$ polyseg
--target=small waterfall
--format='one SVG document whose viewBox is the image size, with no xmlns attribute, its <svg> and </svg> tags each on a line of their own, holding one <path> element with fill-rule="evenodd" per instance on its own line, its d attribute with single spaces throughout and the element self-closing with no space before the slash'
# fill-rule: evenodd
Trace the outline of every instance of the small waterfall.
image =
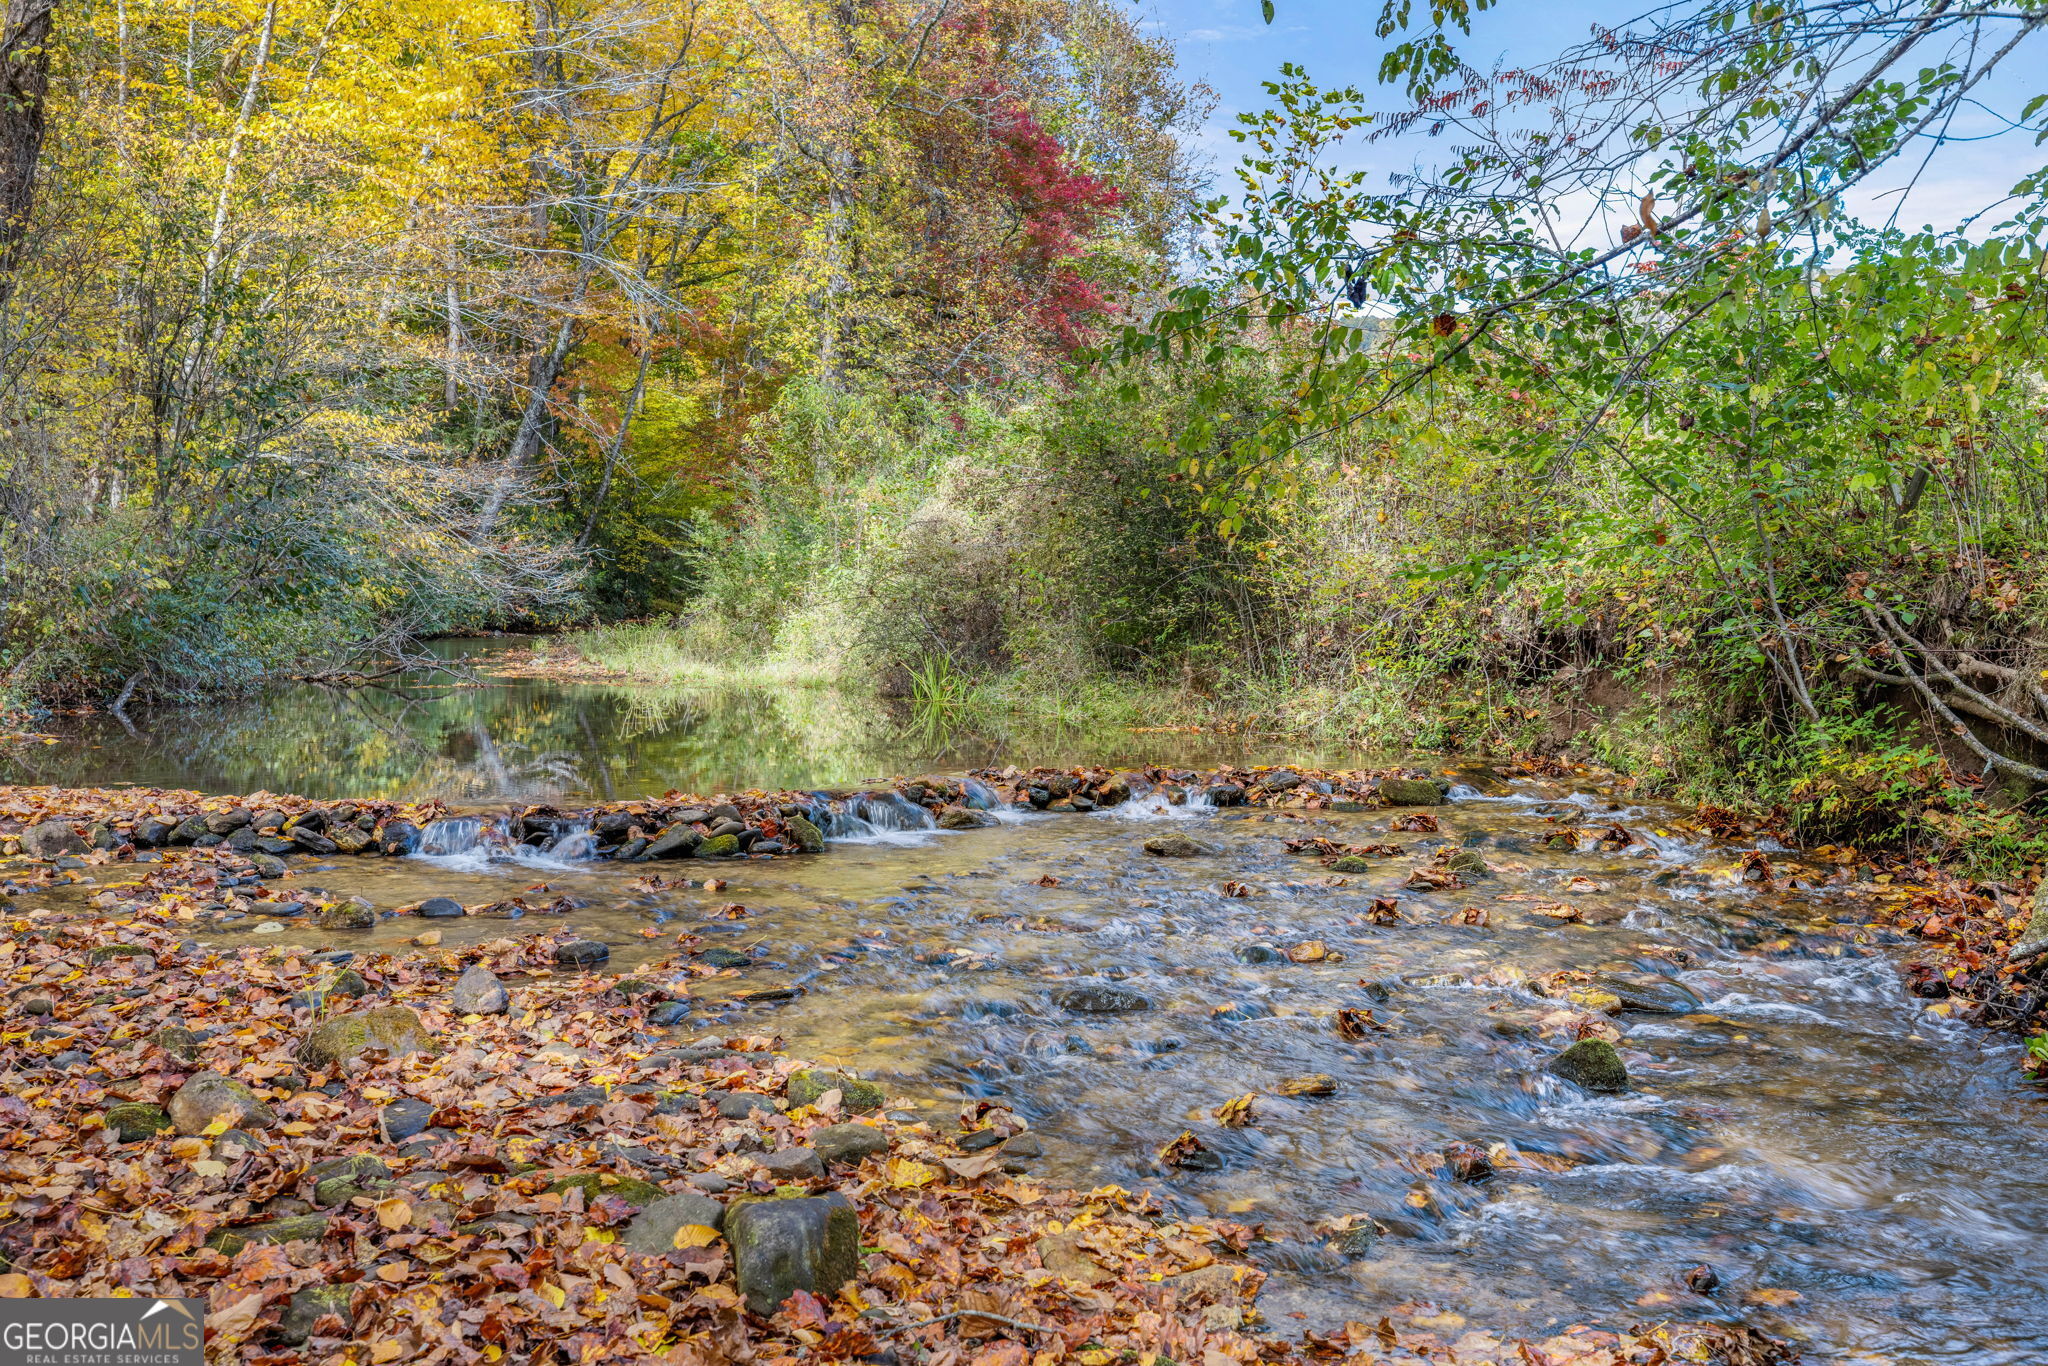
<svg viewBox="0 0 2048 1366">
<path fill-rule="evenodd" d="M 971 777 L 965 777 L 961 780 L 964 797 L 964 804 L 971 809 L 991 810 L 997 807 L 999 803 L 998 795 L 993 789 Z"/>
<path fill-rule="evenodd" d="M 936 828 L 936 821 L 928 811 L 894 792 L 860 793 L 830 804 L 821 827 L 828 840 L 855 843 L 922 843 L 925 833 Z"/>
<path fill-rule="evenodd" d="M 503 817 L 449 817 L 429 823 L 423 830 L 414 856 L 457 871 L 483 871 L 494 865 L 513 864 L 525 869 L 565 870 L 595 854 L 596 837 L 586 821 L 564 822 L 558 832 L 536 844 L 523 844 L 512 839 L 510 820 Z"/>
</svg>

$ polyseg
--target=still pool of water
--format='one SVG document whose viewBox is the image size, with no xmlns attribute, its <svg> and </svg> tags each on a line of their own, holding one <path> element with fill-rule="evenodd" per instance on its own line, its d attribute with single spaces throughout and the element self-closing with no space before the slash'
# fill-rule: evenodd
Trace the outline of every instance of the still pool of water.
<svg viewBox="0 0 2048 1366">
<path fill-rule="evenodd" d="M 649 866 L 463 854 L 383 860 L 294 860 L 299 882 L 391 906 L 443 894 L 475 906 L 539 887 L 586 903 L 565 917 L 432 921 L 451 944 L 568 924 L 614 945 L 613 971 L 671 952 L 679 935 L 750 951 L 754 965 L 726 977 L 677 981 L 695 1003 L 678 1036 L 778 1033 L 795 1053 L 865 1069 L 938 1121 L 978 1098 L 1007 1103 L 1042 1133 L 1045 1180 L 1150 1188 L 1171 1204 L 1264 1225 L 1265 1309 L 1277 1330 L 1373 1320 L 1395 1304 L 1427 1302 L 1476 1326 L 1535 1332 L 1563 1325 L 1729 1316 L 1806 1343 L 1809 1361 L 1870 1366 L 2030 1366 L 2048 1359 L 2048 1108 L 2018 1080 L 2012 1041 L 1948 1023 L 1899 990 L 1894 946 L 1817 867 L 1797 891 L 1742 881 L 1740 852 L 1687 829 L 1678 813 L 1535 780 L 1502 781 L 1472 766 L 1434 834 L 1389 831 L 1388 813 L 1301 816 L 1141 804 L 1090 815 L 1015 815 L 986 830 L 883 832 L 810 858 L 720 864 L 726 888 L 648 885 Z M 440 692 L 401 707 L 312 690 L 149 728 L 36 755 L 39 780 L 491 799 L 628 796 L 674 788 L 819 785 L 995 758 L 1004 738 L 895 730 L 852 701 L 829 723 L 776 695 L 733 699 L 516 682 Z M 1616 1018 L 1635 1090 L 1591 1097 L 1544 1073 L 1559 1004 L 1526 980 L 1559 969 L 1632 974 L 1672 995 L 1678 1011 Z M 1072 736 L 1067 757 L 1200 759 L 1230 758 L 1205 737 Z M 1404 846 L 1370 872 L 1339 880 L 1283 843 L 1301 835 Z M 1403 882 L 1444 843 L 1476 849 L 1494 874 L 1465 888 L 1422 891 Z M 1142 995 L 1146 1009 L 1108 1016 L 1063 1010 L 1057 996 L 1078 978 Z M 1503 1159 L 1490 1180 L 1465 1182 L 1428 1156 L 1456 1141 L 1488 1147 Z M 1557 852 L 1543 838 L 1560 825 L 1619 826 L 1633 839 L 1605 852 Z M 1162 1168 L 1157 1150 L 1188 1127 L 1223 1159 L 1215 1172 Z M 1333 1251 L 1328 1226 L 1363 1215 L 1386 1229 L 1363 1256 Z M 1140 843 L 1166 827 L 1189 832 L 1210 851 L 1186 860 L 1150 857 Z M 1335 1008 L 1370 1010 L 1384 1030 L 1352 1042 L 1331 1027 Z M 1278 1083 L 1311 1072 L 1334 1079 L 1333 1095 L 1283 1099 Z M 392 946 L 424 926 L 399 916 L 347 943 Z M 1342 960 L 1246 961 L 1315 940 Z M 1249 1126 L 1220 1127 L 1216 1107 L 1257 1093 Z M 1682 1273 L 1704 1262 L 1722 1281 L 1712 1298 L 1685 1289 Z M 741 1004 L 738 990 L 793 987 L 789 999 Z M 253 919 L 212 929 L 222 942 L 246 942 Z M 1580 909 L 1584 924 L 1537 913 L 1560 900 Z M 707 866 L 680 862 L 657 871 L 705 877 Z"/>
</svg>

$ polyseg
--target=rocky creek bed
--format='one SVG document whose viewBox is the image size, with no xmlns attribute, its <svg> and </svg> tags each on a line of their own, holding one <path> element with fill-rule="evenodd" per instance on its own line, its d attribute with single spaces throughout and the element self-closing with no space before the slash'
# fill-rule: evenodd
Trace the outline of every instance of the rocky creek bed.
<svg viewBox="0 0 2048 1366">
<path fill-rule="evenodd" d="M 2038 1118 L 2000 1047 L 1932 1015 L 1898 983 L 1904 937 L 1882 927 L 1900 891 L 1862 867 L 1530 775 L 1278 770 L 987 771 L 855 793 L 783 793 L 512 812 L 123 791 L 3 790 L 0 807 L 27 854 L 6 869 L 10 1196 L 0 1214 L 8 1293 L 206 1295 L 223 1355 L 333 1360 L 744 1359 L 1207 1362 L 1307 1356 L 1470 1362 L 1771 1361 L 1786 1338 L 1816 1361 L 2008 1365 L 2048 1354 L 2031 1287 L 2042 1269 Z M 744 850 L 700 855 L 721 820 L 753 830 Z M 687 858 L 648 855 L 680 823 L 698 837 Z"/>
</svg>

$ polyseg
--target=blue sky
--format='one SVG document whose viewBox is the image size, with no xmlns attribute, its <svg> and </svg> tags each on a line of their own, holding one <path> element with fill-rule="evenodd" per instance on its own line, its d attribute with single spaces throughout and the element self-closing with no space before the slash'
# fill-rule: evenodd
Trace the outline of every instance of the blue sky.
<svg viewBox="0 0 2048 1366">
<path fill-rule="evenodd" d="M 1221 99 L 1200 143 L 1221 173 L 1239 154 L 1225 133 L 1236 113 L 1265 105 L 1261 83 L 1274 78 L 1282 62 L 1298 62 L 1321 85 L 1355 84 L 1375 102 L 1395 103 L 1397 93 L 1374 85 L 1382 43 L 1373 33 L 1380 0 L 1276 0 L 1279 16 L 1270 28 L 1260 19 L 1259 0 L 1136 0 L 1136 9 L 1178 46 L 1183 71 L 1212 85 Z M 2048 148 L 2035 149 L 2030 136 L 2009 134 L 1944 146 L 1915 185 L 1898 218 L 1903 227 L 1951 227 L 2048 159 Z M 1577 3 L 1571 0 L 1505 0 L 1498 8 L 1478 16 L 1461 52 L 1476 65 L 1536 63 L 1586 36 L 1594 22 L 1618 23 L 1648 8 L 1648 0 L 1630 4 Z M 1378 176 L 1426 163 L 1442 144 L 1417 139 L 1359 146 L 1356 161 Z M 1896 165 L 1851 204 L 1865 218 L 1888 215 L 1902 202 L 1894 191 L 1909 179 L 1916 166 Z M 2046 51 L 2010 75 L 1987 82 L 1987 102 L 2016 114 L 2027 96 L 2026 84 L 2048 91 L 2048 81 L 2029 79 Z M 1958 119 L 1958 134 L 1988 134 L 1998 127 L 1987 115 Z M 1426 11 L 1428 0 L 1416 0 L 1415 10 Z"/>
</svg>

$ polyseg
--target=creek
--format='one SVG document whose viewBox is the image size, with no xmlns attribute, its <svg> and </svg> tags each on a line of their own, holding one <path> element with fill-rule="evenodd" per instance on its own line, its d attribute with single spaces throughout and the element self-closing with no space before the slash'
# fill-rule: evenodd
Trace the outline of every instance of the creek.
<svg viewBox="0 0 2048 1366">
<path fill-rule="evenodd" d="M 2014 1366 L 2048 1360 L 2048 1128 L 2040 1099 L 2019 1082 L 2011 1040 L 1948 1022 L 1899 987 L 1899 945 L 1818 865 L 1776 850 L 1771 887 L 1743 879 L 1743 846 L 1715 843 L 1673 810 L 1634 803 L 1597 783 L 1497 777 L 1487 766 L 1410 756 L 1457 783 L 1434 832 L 1389 831 L 1390 813 L 1222 811 L 1150 798 L 1091 814 L 1003 814 L 993 827 L 947 832 L 872 812 L 816 857 L 629 865 L 580 859 L 572 836 L 548 851 L 493 846 L 489 814 L 438 830 L 430 852 L 402 859 L 292 859 L 299 882 L 388 908 L 430 897 L 581 901 L 566 917 L 386 919 L 375 931 L 321 935 L 297 921 L 269 940 L 390 948 L 431 925 L 452 944 L 570 924 L 614 946 L 609 971 L 629 971 L 688 934 L 750 955 L 732 976 L 696 981 L 676 1036 L 779 1034 L 793 1053 L 865 1071 L 937 1124 L 984 1098 L 1026 1116 L 1046 1146 L 1033 1174 L 1048 1182 L 1149 1188 L 1170 1205 L 1263 1225 L 1264 1311 L 1276 1331 L 1374 1321 L 1392 1305 L 1426 1303 L 1449 1338 L 1459 1323 L 1536 1333 L 1571 1324 L 1735 1317 L 1806 1344 L 1809 1361 L 1874 1366 Z M 1005 753 L 1016 737 L 891 722 L 860 700 L 519 681 L 379 697 L 299 687 L 236 708 L 159 715 L 131 736 L 108 721 L 13 762 L 6 780 L 296 791 L 312 796 L 441 796 L 458 803 L 597 800 L 757 786 L 836 788 L 883 776 L 996 761 L 1377 764 L 1387 756 L 1318 753 L 1199 735 L 1073 734 Z M 1530 982 L 1563 969 L 1617 975 L 1668 1009 L 1615 1015 L 1633 1090 L 1592 1096 L 1544 1072 L 1565 1003 Z M 1447 891 L 1403 885 L 1441 844 L 1476 850 L 1493 875 Z M 1342 878 L 1284 845 L 1305 835 L 1403 848 Z M 1056 1000 L 1076 979 L 1125 987 L 1147 1003 L 1127 1013 L 1071 1012 Z M 1162 1167 L 1159 1148 L 1190 1128 L 1222 1159 L 1213 1172 Z M 1475 1184 L 1430 1159 L 1453 1142 L 1491 1149 L 1497 1170 Z M 1334 1251 L 1330 1226 L 1366 1214 L 1385 1230 L 1362 1256 Z M 1624 828 L 1626 845 L 1551 849 L 1554 830 Z M 1192 834 L 1206 853 L 1158 859 L 1140 844 L 1167 829 Z M 1381 1030 L 1353 1042 L 1331 1027 L 1335 1008 L 1370 1010 Z M 1282 1098 L 1278 1083 L 1315 1072 L 1334 1080 L 1332 1095 Z M 1220 1127 L 1216 1108 L 1256 1092 L 1250 1125 Z M 1719 1274 L 1715 1295 L 1694 1294 L 1681 1276 L 1702 1263 Z M 1314 940 L 1333 957 L 1296 963 L 1284 951 Z M 223 942 L 248 942 L 245 922 L 212 929 Z M 1556 901 L 1576 906 L 1582 922 L 1540 914 Z"/>
</svg>

